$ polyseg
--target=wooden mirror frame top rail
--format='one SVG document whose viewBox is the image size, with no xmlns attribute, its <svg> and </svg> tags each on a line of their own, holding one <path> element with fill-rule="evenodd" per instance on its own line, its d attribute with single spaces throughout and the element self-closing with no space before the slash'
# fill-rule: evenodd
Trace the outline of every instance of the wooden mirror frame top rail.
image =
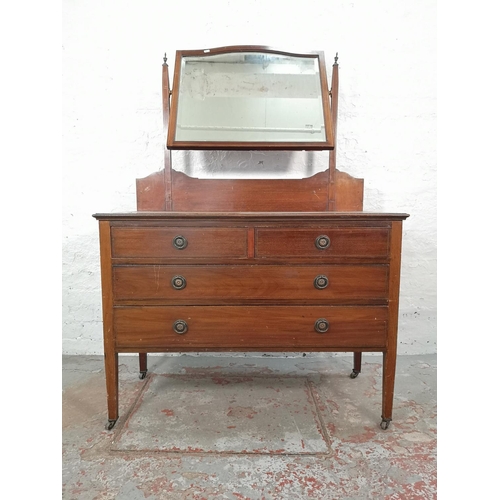
<svg viewBox="0 0 500 500">
<path fill-rule="evenodd" d="M 191 145 L 193 149 L 213 149 L 215 145 L 220 145 L 221 149 L 242 150 L 282 150 L 329 149 L 329 169 L 304 179 L 198 179 L 172 169 L 172 153 L 166 146 L 164 152 L 164 169 L 136 181 L 137 207 L 138 211 L 155 211 L 242 212 L 260 212 L 341 211 L 346 212 L 363 210 L 363 197 L 364 181 L 336 169 L 336 143 L 338 108 L 339 72 L 337 55 L 332 70 L 332 89 L 328 91 L 323 52 L 313 52 L 299 54 L 275 50 L 264 46 L 233 46 L 209 49 L 188 51 L 178 51 L 176 59 L 176 71 L 173 82 L 178 81 L 180 61 L 183 55 L 200 55 L 208 51 L 212 54 L 236 52 L 265 52 L 292 55 L 318 57 L 324 103 L 327 129 L 328 144 L 323 146 L 307 144 L 257 143 L 248 144 L 242 143 L 216 143 Z M 165 55 L 162 70 L 162 101 L 164 138 L 172 143 L 172 127 L 176 120 L 172 118 L 171 100 L 175 98 L 175 82 L 173 93 L 170 88 L 169 69 Z M 181 145 L 180 149 L 186 149 L 188 145 Z"/>
</svg>

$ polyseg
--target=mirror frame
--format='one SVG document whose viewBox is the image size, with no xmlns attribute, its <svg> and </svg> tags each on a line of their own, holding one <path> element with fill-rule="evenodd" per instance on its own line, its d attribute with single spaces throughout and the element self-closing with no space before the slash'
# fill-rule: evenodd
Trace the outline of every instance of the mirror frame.
<svg viewBox="0 0 500 500">
<path fill-rule="evenodd" d="M 172 150 L 283 150 L 334 150 L 334 137 L 331 105 L 325 66 L 324 53 L 320 51 L 301 53 L 293 53 L 275 49 L 265 46 L 239 45 L 197 50 L 182 50 L 176 51 L 176 55 L 171 104 L 169 119 L 167 142 L 167 149 Z M 215 141 L 176 141 L 175 136 L 179 98 L 179 88 L 182 58 L 193 56 L 207 56 L 240 52 L 258 52 L 296 57 L 317 59 L 318 63 L 325 129 L 326 141 L 310 142 L 259 142 L 243 141 L 239 142 Z"/>
</svg>

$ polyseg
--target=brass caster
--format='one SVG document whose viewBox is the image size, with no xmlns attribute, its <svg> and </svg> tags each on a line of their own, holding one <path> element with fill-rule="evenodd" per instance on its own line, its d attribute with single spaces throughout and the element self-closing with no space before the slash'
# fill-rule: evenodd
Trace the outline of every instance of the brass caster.
<svg viewBox="0 0 500 500">
<path fill-rule="evenodd" d="M 142 380 L 146 378 L 147 372 L 147 370 L 143 371 L 140 371 L 139 378 L 140 379 Z"/>
<path fill-rule="evenodd" d="M 108 430 L 111 430 L 114 426 L 117 420 L 118 419 L 113 420 L 109 419 L 108 422 L 105 427 L 107 431 Z"/>
<path fill-rule="evenodd" d="M 381 423 L 380 426 L 382 430 L 387 430 L 389 426 L 392 419 L 388 418 L 389 419 L 385 419 L 383 418 Z"/>
<path fill-rule="evenodd" d="M 357 378 L 357 377 L 359 374 L 361 372 L 353 369 L 350 375 L 350 378 L 353 379 Z"/>
</svg>

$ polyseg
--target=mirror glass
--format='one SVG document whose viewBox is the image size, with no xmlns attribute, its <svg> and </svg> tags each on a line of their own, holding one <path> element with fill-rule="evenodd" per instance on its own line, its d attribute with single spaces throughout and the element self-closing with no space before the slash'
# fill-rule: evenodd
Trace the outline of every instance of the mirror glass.
<svg viewBox="0 0 500 500">
<path fill-rule="evenodd" d="M 175 129 L 174 142 L 206 142 L 281 143 L 325 143 L 327 139 L 319 61 L 319 57 L 305 57 L 263 52 L 235 52 L 218 54 L 184 56 L 180 59 L 177 100 L 173 105 L 175 112 Z"/>
</svg>

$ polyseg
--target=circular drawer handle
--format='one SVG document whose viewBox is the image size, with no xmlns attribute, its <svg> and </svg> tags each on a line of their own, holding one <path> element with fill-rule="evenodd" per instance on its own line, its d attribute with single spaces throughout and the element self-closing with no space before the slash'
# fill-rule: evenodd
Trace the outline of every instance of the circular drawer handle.
<svg viewBox="0 0 500 500">
<path fill-rule="evenodd" d="M 181 235 L 178 235 L 174 237 L 173 242 L 173 246 L 177 249 L 181 250 L 187 247 L 188 243 L 186 238 L 185 237 Z"/>
<path fill-rule="evenodd" d="M 324 333 L 328 331 L 329 327 L 329 323 L 326 319 L 322 318 L 319 319 L 315 321 L 315 328 L 316 332 L 320 333 Z"/>
<path fill-rule="evenodd" d="M 324 275 L 318 275 L 314 280 L 314 287 L 318 289 L 324 289 L 328 286 L 329 282 L 328 277 Z"/>
<path fill-rule="evenodd" d="M 188 327 L 187 323 L 183 320 L 176 320 L 173 324 L 173 328 L 174 332 L 181 335 L 186 333 L 188 331 Z"/>
<path fill-rule="evenodd" d="M 172 278 L 171 283 L 173 288 L 177 290 L 181 290 L 186 287 L 187 282 L 185 278 L 181 275 L 177 275 Z"/>
<path fill-rule="evenodd" d="M 315 241 L 315 245 L 319 250 L 323 250 L 328 248 L 329 247 L 331 243 L 330 238 L 326 235 L 321 235 L 317 237 Z"/>
</svg>

